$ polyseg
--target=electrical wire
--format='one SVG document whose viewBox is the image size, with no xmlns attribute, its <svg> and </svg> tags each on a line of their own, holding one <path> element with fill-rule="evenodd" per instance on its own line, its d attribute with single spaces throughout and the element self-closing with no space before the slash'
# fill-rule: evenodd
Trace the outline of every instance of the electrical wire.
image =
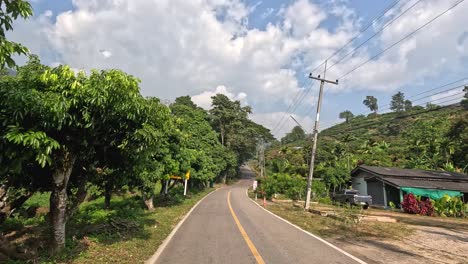
<svg viewBox="0 0 468 264">
<path fill-rule="evenodd" d="M 418 32 L 448 12 L 459 5 L 460 3 L 464 2 L 464 0 L 460 0 L 449 8 L 444 11 L 424 24 L 401 39 L 389 46 L 384 49 L 380 52 L 373 56 L 371 58 L 360 64 L 356 67 L 342 75 L 338 78 L 340 80 L 352 73 L 366 64 L 372 61 L 376 58 L 389 50 L 400 43 L 404 41 Z"/>
<path fill-rule="evenodd" d="M 348 53 L 332 64 L 328 69 L 328 70 L 332 68 L 336 65 L 341 62 L 350 55 L 351 55 L 355 54 L 358 49 L 359 49 L 365 44 L 381 33 L 389 26 L 394 22 L 400 18 L 409 11 L 415 6 L 421 2 L 423 0 L 419 0 L 413 4 L 397 16 L 386 23 L 380 30 L 376 32 L 371 36 Z"/>
</svg>

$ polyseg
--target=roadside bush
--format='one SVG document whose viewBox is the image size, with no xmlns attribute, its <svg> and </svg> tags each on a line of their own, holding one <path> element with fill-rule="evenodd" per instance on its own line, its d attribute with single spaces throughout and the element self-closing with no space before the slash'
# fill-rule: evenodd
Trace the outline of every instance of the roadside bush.
<svg viewBox="0 0 468 264">
<path fill-rule="evenodd" d="M 317 197 L 318 199 L 326 197 L 330 196 L 329 195 L 328 190 L 326 184 L 322 181 L 318 181 L 314 180 L 313 182 L 312 180 L 312 191 L 314 195 L 314 197 Z"/>
<path fill-rule="evenodd" d="M 432 216 L 434 215 L 434 208 L 431 200 L 429 199 L 425 199 L 427 200 L 423 200 L 419 201 L 420 211 L 420 213 L 421 215 Z"/>
<path fill-rule="evenodd" d="M 420 212 L 419 202 L 418 201 L 415 196 L 411 193 L 410 193 L 406 195 L 405 195 L 403 200 L 402 205 L 403 208 L 406 213 L 415 214 L 419 214 Z"/>
<path fill-rule="evenodd" d="M 434 209 L 436 213 L 440 216 L 455 217 L 460 217 L 465 215 L 465 206 L 462 200 L 458 197 L 451 197 L 445 194 L 442 198 L 434 201 Z"/>
<path fill-rule="evenodd" d="M 283 173 L 275 173 L 270 176 L 258 179 L 259 185 L 259 193 L 264 192 L 268 198 L 275 194 L 284 194 L 289 198 L 295 200 L 302 198 L 306 187 L 306 183 L 304 179 L 300 176 L 296 175 L 290 175 Z"/>
<path fill-rule="evenodd" d="M 412 193 L 408 193 L 410 194 L 405 195 L 403 201 L 402 206 L 405 212 L 412 214 L 418 214 L 428 216 L 433 216 L 434 214 L 434 207 L 433 203 L 434 203 L 431 199 L 427 198 L 428 199 L 421 199 L 421 197 L 414 196 Z"/>
<path fill-rule="evenodd" d="M 330 196 L 326 195 L 328 196 L 320 197 L 318 198 L 318 202 L 321 204 L 332 204 L 332 200 L 331 200 Z"/>
</svg>

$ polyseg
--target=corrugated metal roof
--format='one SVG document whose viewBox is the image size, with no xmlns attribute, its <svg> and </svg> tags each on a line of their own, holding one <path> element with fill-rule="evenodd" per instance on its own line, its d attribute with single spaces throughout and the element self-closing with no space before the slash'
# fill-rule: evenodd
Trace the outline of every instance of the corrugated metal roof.
<svg viewBox="0 0 468 264">
<path fill-rule="evenodd" d="M 441 179 L 453 181 L 468 181 L 468 175 L 463 173 L 450 172 L 444 171 L 438 171 L 415 169 L 406 169 L 390 167 L 380 167 L 372 166 L 360 165 L 351 172 L 353 176 L 361 170 L 369 172 L 377 175 L 383 177 L 381 178 L 392 177 L 419 178 L 428 179 Z"/>
<path fill-rule="evenodd" d="M 455 182 L 444 180 L 434 180 L 409 178 L 395 177 L 386 177 L 382 180 L 391 184 L 401 187 L 409 187 L 429 189 L 453 190 L 455 191 L 468 192 L 468 182 Z"/>
</svg>

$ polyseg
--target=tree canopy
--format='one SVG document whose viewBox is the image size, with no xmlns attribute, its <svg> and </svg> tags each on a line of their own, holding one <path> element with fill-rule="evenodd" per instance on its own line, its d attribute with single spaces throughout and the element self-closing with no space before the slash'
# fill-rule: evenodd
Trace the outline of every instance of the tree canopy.
<svg viewBox="0 0 468 264">
<path fill-rule="evenodd" d="M 403 93 L 401 92 L 399 92 L 392 96 L 392 97 L 390 105 L 390 108 L 396 112 L 403 112 L 405 109 L 406 104 L 405 103 L 405 97 Z"/>
<path fill-rule="evenodd" d="M 28 54 L 29 50 L 24 46 L 19 43 L 14 42 L 10 41 L 6 38 L 6 32 L 13 30 L 13 21 L 20 17 L 25 19 L 29 17 L 33 14 L 32 8 L 28 1 L 24 0 L 16 0 L 12 1 L 2 1 L 0 5 L 0 70 L 7 66 L 10 68 L 17 66 L 13 58 L 14 55 L 24 55 Z"/>
<path fill-rule="evenodd" d="M 274 140 L 269 130 L 249 119 L 250 107 L 241 105 L 239 101 L 232 101 L 224 95 L 216 95 L 213 99 L 213 108 L 210 113 L 195 105 L 188 96 L 179 97 L 169 107 L 160 103 L 159 99 L 141 96 L 138 79 L 119 70 L 93 70 L 88 75 L 83 72 L 76 73 L 68 66 L 49 67 L 41 64 L 38 57 L 32 56 L 25 66 L 19 67 L 16 76 L 0 75 L 0 141 L 0 181 L 2 200 L 0 207 L 1 222 L 33 194 L 39 192 L 51 192 L 50 209 L 51 240 L 54 251 L 60 251 L 65 245 L 66 224 L 86 197 L 90 187 L 95 186 L 104 193 L 106 208 L 110 202 L 112 193 L 125 187 L 139 190 L 148 209 L 152 209 L 158 183 L 162 184 L 172 176 L 186 177 L 189 171 L 191 187 L 203 188 L 216 179 L 236 176 L 240 164 L 254 155 L 258 140 Z M 223 137 L 218 136 L 219 131 L 223 131 Z"/>
<path fill-rule="evenodd" d="M 354 115 L 351 111 L 347 110 L 344 111 L 340 113 L 339 114 L 339 118 L 341 119 L 345 119 L 346 123 L 348 123 L 350 119 L 354 117 Z"/>
<path fill-rule="evenodd" d="M 363 104 L 369 108 L 369 109 L 375 113 L 377 113 L 378 109 L 378 101 L 376 97 L 372 96 L 366 96 L 366 99 L 363 100 Z"/>
<path fill-rule="evenodd" d="M 292 131 L 288 133 L 281 139 L 281 143 L 284 144 L 286 144 L 294 142 L 298 142 L 302 141 L 306 139 L 306 135 L 303 129 L 299 126 L 295 126 L 292 130 Z"/>
</svg>

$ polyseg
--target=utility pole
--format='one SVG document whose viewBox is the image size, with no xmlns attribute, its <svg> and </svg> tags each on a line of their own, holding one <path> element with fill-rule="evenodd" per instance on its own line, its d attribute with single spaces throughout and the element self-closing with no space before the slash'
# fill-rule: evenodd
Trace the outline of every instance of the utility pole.
<svg viewBox="0 0 468 264">
<path fill-rule="evenodd" d="M 313 77 L 311 72 L 309 78 L 320 81 L 320 88 L 318 101 L 317 108 L 316 116 L 313 133 L 313 141 L 311 157 L 310 168 L 307 184 L 307 188 L 305 206 L 305 210 L 308 210 L 310 206 L 310 202 L 312 189 L 312 183 L 314 168 L 315 159 L 317 143 L 319 123 L 320 112 L 321 108 L 323 92 L 324 84 L 329 83 L 337 85 L 339 80 L 333 81 L 325 79 L 326 75 L 327 65 L 327 61 L 325 61 L 325 66 L 324 73 L 322 79 L 319 74 L 317 77 Z"/>
<path fill-rule="evenodd" d="M 261 139 L 260 144 L 259 158 L 260 172 L 260 176 L 263 177 L 265 173 L 265 167 L 264 150 L 264 143 L 263 139 Z"/>
</svg>

